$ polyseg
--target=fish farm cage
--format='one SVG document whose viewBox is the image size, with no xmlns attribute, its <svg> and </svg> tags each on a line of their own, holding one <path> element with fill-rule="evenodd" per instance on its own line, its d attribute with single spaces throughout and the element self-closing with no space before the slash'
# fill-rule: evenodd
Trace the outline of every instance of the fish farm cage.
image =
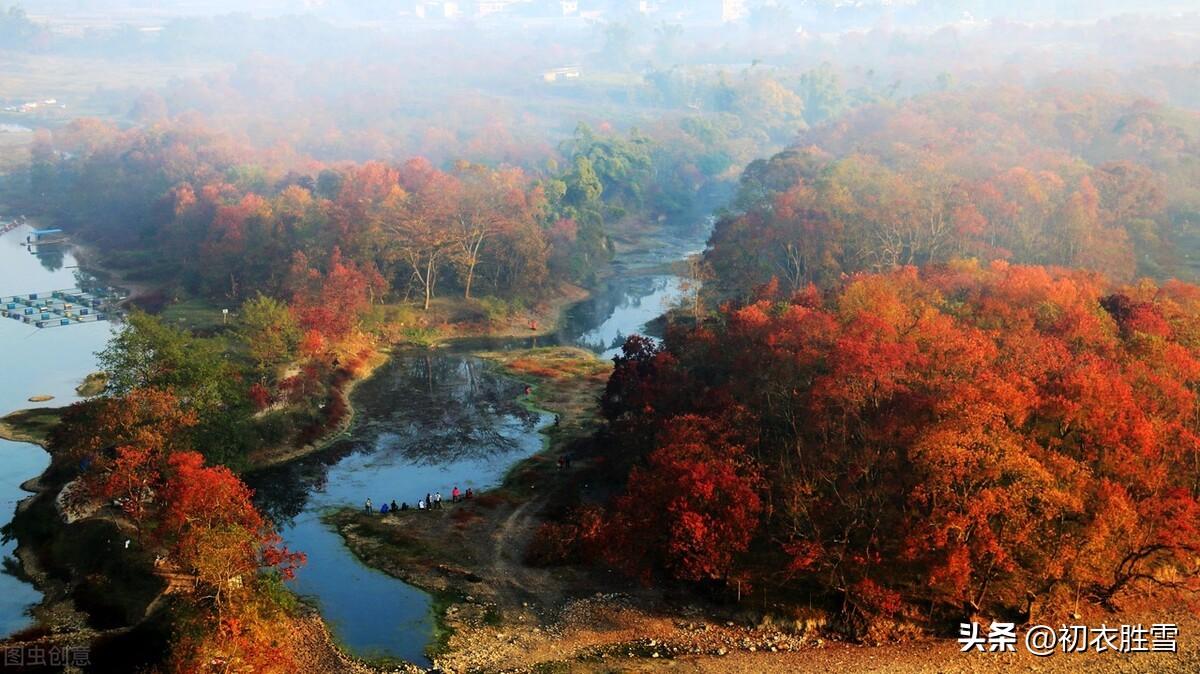
<svg viewBox="0 0 1200 674">
<path fill-rule="evenodd" d="M 121 314 L 118 304 L 127 297 L 121 290 L 113 288 L 84 290 L 76 288 L 46 292 L 0 296 L 0 317 L 15 320 L 40 328 L 57 327 L 108 320 Z"/>
</svg>

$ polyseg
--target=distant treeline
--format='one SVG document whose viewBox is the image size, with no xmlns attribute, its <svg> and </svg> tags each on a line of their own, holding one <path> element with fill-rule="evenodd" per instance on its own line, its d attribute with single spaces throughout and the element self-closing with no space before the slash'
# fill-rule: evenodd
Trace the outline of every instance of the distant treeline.
<svg viewBox="0 0 1200 674">
<path fill-rule="evenodd" d="M 1200 205 L 1195 158 L 1200 140 L 1200 117 L 1141 100 L 1050 90 L 980 90 L 926 95 L 901 104 L 866 107 L 803 135 L 792 149 L 750 165 L 744 173 L 738 197 L 718 223 L 708 255 L 723 291 L 748 298 L 755 287 L 776 278 L 791 292 L 811 284 L 831 285 L 847 274 L 970 257 L 1088 268 L 1123 281 L 1143 274 L 1160 278 L 1194 273 L 1187 265 L 1187 252 L 1196 245 L 1193 227 L 1200 219 Z"/>
<path fill-rule="evenodd" d="M 203 295 L 242 299 L 259 292 L 284 296 L 289 265 L 298 252 L 322 267 L 336 249 L 349 261 L 388 280 L 386 290 L 428 298 L 447 285 L 469 296 L 472 292 L 535 299 L 554 281 L 586 281 L 609 257 L 607 224 L 663 202 L 651 140 L 639 135 L 598 134 L 583 126 L 564 148 L 563 169 L 534 175 L 517 168 L 492 168 L 460 161 L 443 170 L 418 157 L 398 164 L 379 163 L 322 165 L 290 151 L 260 152 L 197 125 L 162 125 L 122 131 L 104 123 L 83 120 L 35 143 L 29 181 L 33 204 L 64 225 L 101 246 L 116 264 Z"/>
</svg>

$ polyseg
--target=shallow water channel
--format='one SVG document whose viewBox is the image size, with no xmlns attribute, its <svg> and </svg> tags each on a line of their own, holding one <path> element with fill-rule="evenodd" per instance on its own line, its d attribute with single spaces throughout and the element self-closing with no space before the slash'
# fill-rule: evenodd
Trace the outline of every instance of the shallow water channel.
<svg viewBox="0 0 1200 674">
<path fill-rule="evenodd" d="M 470 355 L 466 345 L 437 352 L 399 352 L 352 394 L 358 415 L 349 435 L 318 455 L 250 477 L 258 505 L 277 522 L 288 546 L 308 554 L 308 562 L 298 573 L 294 588 L 317 604 L 340 642 L 357 655 L 398 658 L 424 665 L 434 626 L 428 594 L 359 563 L 321 516 L 333 509 L 360 505 L 369 496 L 376 507 L 392 500 L 413 503 L 436 490 L 448 499 L 452 488 L 483 490 L 497 484 L 512 464 L 540 450 L 544 437 L 538 432 L 551 418 L 520 405 L 521 384 L 498 373 L 492 364 Z M 622 337 L 640 331 L 679 298 L 680 282 L 665 265 L 703 247 L 705 231 L 690 236 L 651 242 L 640 251 L 619 256 L 615 272 L 588 300 L 569 311 L 558 334 L 548 338 L 495 341 L 474 346 L 505 348 L 553 344 L 577 344 L 611 357 Z M 0 319 L 0 414 L 41 405 L 58 406 L 78 400 L 73 388 L 96 367 L 95 356 L 112 334 L 109 323 L 83 324 L 40 330 L 17 321 Z M 28 227 L 0 234 L 0 295 L 48 291 L 77 285 L 75 261 L 67 249 L 46 248 L 36 255 L 23 246 Z M 44 471 L 49 457 L 35 445 L 0 440 L 0 521 L 9 522 L 19 500 L 28 495 L 18 485 Z M 0 637 L 31 625 L 29 610 L 42 595 L 20 576 L 11 541 L 2 541 L 3 571 L 0 575 Z M 41 394 L 55 396 L 46 403 L 30 403 L 28 397 Z"/>
<path fill-rule="evenodd" d="M 369 496 L 376 509 L 386 501 L 407 502 L 411 507 L 428 493 L 440 491 L 447 500 L 452 488 L 483 490 L 499 483 L 510 466 L 542 449 L 543 437 L 538 431 L 551 417 L 520 406 L 521 383 L 500 375 L 491 364 L 471 355 L 466 345 L 435 352 L 406 352 L 397 354 L 352 393 L 357 419 L 348 437 L 317 456 L 253 476 L 259 506 L 275 518 L 288 545 L 308 554 L 308 563 L 299 571 L 293 588 L 316 602 L 338 639 L 356 655 L 400 658 L 419 664 L 429 664 L 425 652 L 433 635 L 431 596 L 388 575 L 361 565 L 333 529 L 321 521 L 322 513 L 345 506 L 360 507 Z M 558 334 L 549 338 L 476 342 L 473 346 L 508 348 L 554 344 L 579 345 L 610 357 L 623 337 L 640 331 L 679 299 L 681 280 L 664 269 L 666 264 L 703 248 L 705 231 L 690 237 L 652 242 L 645 251 L 623 255 L 614 263 L 617 271 L 586 301 L 570 309 Z"/>
</svg>

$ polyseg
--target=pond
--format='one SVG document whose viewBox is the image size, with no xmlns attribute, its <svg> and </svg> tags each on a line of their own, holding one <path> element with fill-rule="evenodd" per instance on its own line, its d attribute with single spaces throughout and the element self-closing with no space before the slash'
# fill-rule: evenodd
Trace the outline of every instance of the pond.
<svg viewBox="0 0 1200 674">
<path fill-rule="evenodd" d="M 0 319 L 0 415 L 24 408 L 64 405 L 79 400 L 74 390 L 85 375 L 96 370 L 95 352 L 103 348 L 111 334 L 110 324 L 104 322 L 79 324 L 56 328 L 40 329 L 14 320 Z M 0 235 L 0 295 L 48 291 L 76 286 L 76 260 L 64 246 L 44 246 L 32 253 L 23 244 L 32 228 L 23 226 Z M 17 502 L 30 495 L 19 487 L 22 483 L 40 474 L 48 464 L 49 456 L 36 445 L 0 440 L 0 519 L 4 525 L 11 521 Z M 29 609 L 41 599 L 41 594 L 30 584 L 19 577 L 19 568 L 13 557 L 15 541 L 0 541 L 0 553 L 3 557 L 3 571 L 0 575 L 0 633 L 7 636 L 32 624 Z M 41 403 L 31 403 L 27 398 L 38 395 L 54 396 L 52 400 Z"/>
</svg>

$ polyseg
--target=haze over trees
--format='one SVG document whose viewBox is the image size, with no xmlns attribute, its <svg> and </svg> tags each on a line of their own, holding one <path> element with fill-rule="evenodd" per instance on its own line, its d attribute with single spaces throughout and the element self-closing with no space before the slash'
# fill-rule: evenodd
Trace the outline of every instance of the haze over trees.
<svg viewBox="0 0 1200 674">
<path fill-rule="evenodd" d="M 581 1 L 581 14 L 564 18 L 561 2 L 523 2 L 488 15 L 474 2 L 464 17 L 426 17 L 389 2 L 224 3 L 233 14 L 211 17 L 113 2 L 108 23 L 75 31 L 57 0 L 0 10 L 0 121 L 14 170 L 0 177 L 3 204 L 65 229 L 126 280 L 148 288 L 99 359 L 109 384 L 101 396 L 68 407 L 49 441 L 67 507 L 121 522 L 161 558 L 145 575 L 185 574 L 194 585 L 169 605 L 170 671 L 292 671 L 297 605 L 283 584 L 303 562 L 255 507 L 241 473 L 317 447 L 350 424 L 347 391 L 395 343 L 434 344 L 448 307 L 489 329 L 622 272 L 614 254 L 713 227 L 705 251 L 689 260 L 685 306 L 667 316 L 662 338 L 628 337 L 597 407 L 604 421 L 581 462 L 595 485 L 540 527 L 527 554 L 536 564 L 592 564 L 720 606 L 762 595 L 789 607 L 820 607 L 851 637 L 881 636 L 884 625 L 911 622 L 933 631 L 964 619 L 1064 622 L 1073 614 L 1174 607 L 1200 589 L 1200 296 L 1194 259 L 1200 252 L 1200 13 L 1147 2 L 752 2 L 745 16 L 723 21 L 720 3 Z M 190 329 L 169 311 L 233 309 L 231 319 Z M 96 77 L 47 92 L 37 88 L 76 69 Z"/>
<path fill-rule="evenodd" d="M 747 295 L 755 287 L 777 277 L 787 291 L 799 291 L 810 283 L 828 285 L 851 272 L 942 262 L 964 257 L 1088 268 L 1125 282 L 1137 276 L 1193 275 L 1179 249 L 1192 238 L 1196 207 L 1192 162 L 1199 122 L 1196 115 L 1139 100 L 1094 95 L 1086 98 L 1055 90 L 999 89 L 919 96 L 899 106 L 871 106 L 847 115 L 842 122 L 803 134 L 792 149 L 748 165 L 730 213 L 719 219 L 708 256 L 725 291 Z"/>
</svg>

